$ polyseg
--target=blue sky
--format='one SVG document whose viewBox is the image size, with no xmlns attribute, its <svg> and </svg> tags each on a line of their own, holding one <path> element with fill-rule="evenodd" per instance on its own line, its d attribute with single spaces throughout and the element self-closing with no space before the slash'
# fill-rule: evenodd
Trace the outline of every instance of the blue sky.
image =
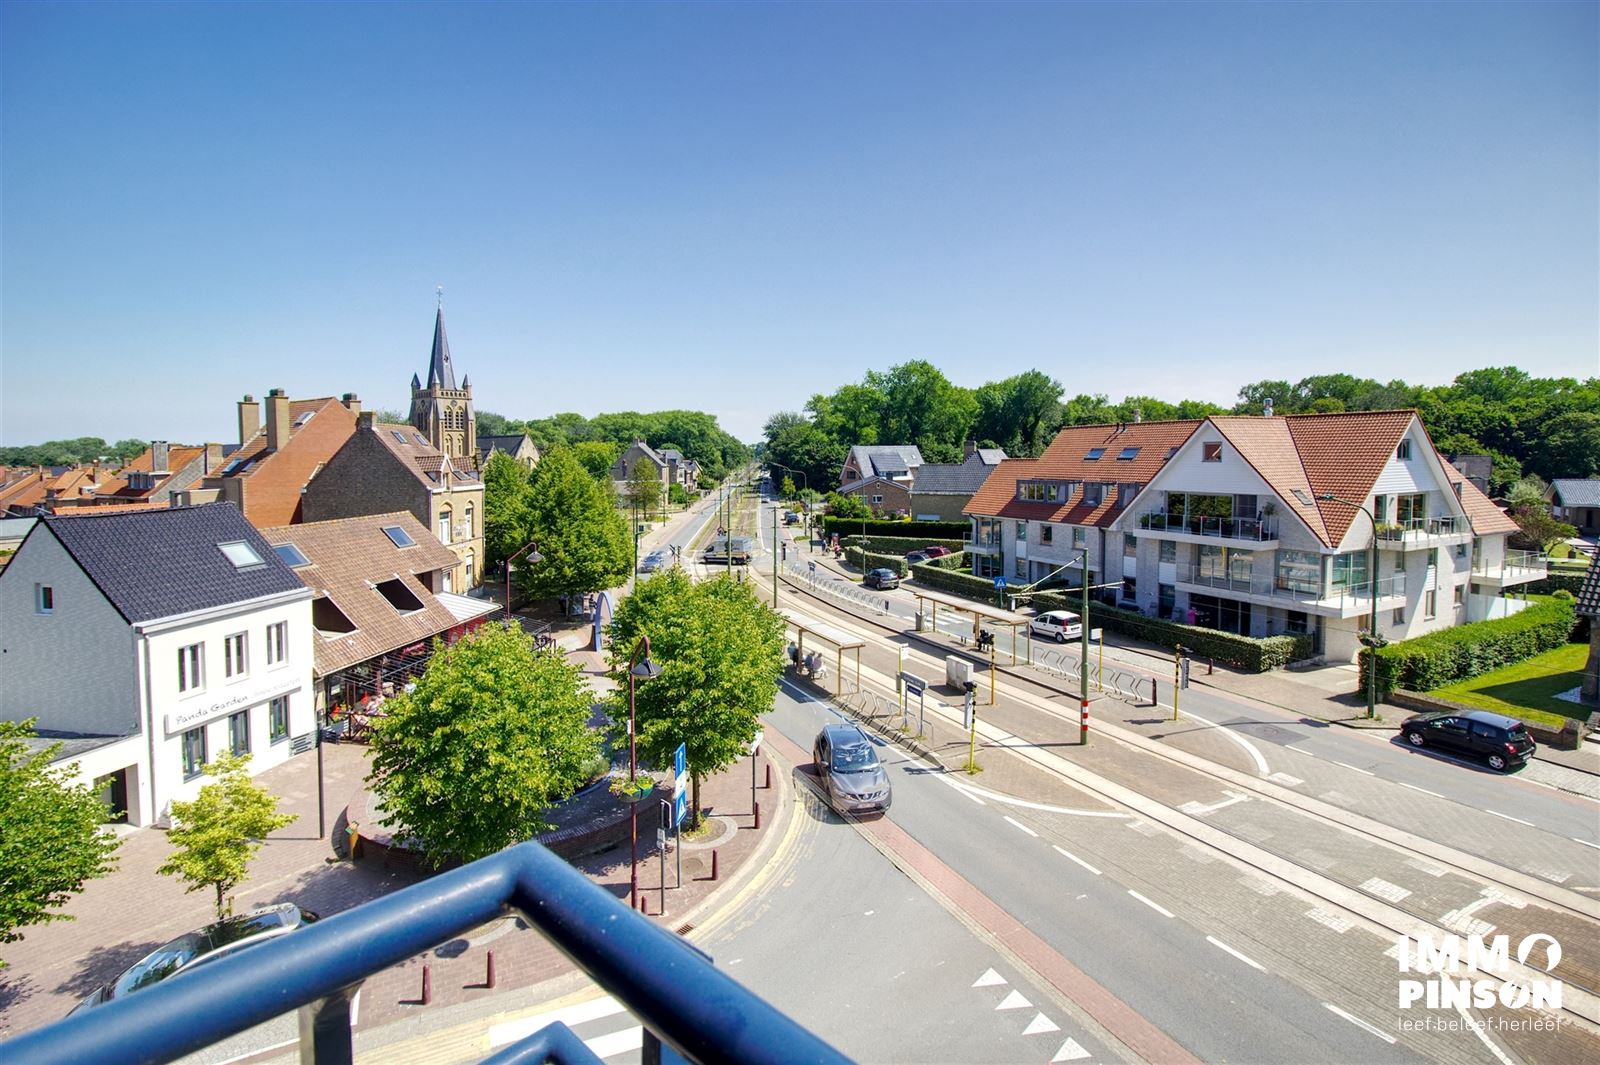
<svg viewBox="0 0 1600 1065">
<path fill-rule="evenodd" d="M 514 417 L 684 407 L 713 411 L 735 435 L 754 440 L 768 414 L 910 358 L 927 358 L 966 386 L 1040 367 L 1076 391 L 1229 401 L 1247 381 L 1336 371 L 1438 384 L 1469 368 L 1514 363 L 1538 375 L 1600 375 L 1600 25 L 1597 4 L 1188 4 L 206 5 L 6 3 L 0 16 L 1 220 L 0 443 L 82 436 L 230 441 L 237 398 L 282 386 L 294 397 L 358 392 L 368 406 L 405 408 L 411 373 L 425 370 L 437 285 L 443 284 L 456 371 L 470 375 L 479 407 Z"/>
</svg>

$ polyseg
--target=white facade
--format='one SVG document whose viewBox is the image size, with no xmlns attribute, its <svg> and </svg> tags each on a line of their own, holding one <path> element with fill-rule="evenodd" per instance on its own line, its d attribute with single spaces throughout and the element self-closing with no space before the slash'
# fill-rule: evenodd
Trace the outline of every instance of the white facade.
<svg viewBox="0 0 1600 1065">
<path fill-rule="evenodd" d="M 36 718 L 38 731 L 118 738 L 74 758 L 78 778 L 91 783 L 119 775 L 129 824 L 147 825 L 166 820 L 172 800 L 193 798 L 207 778 L 185 769 L 185 733 L 204 737 L 204 761 L 231 750 L 230 717 L 234 736 L 248 744 L 253 774 L 287 761 L 296 740 L 313 736 L 311 592 L 305 589 L 139 624 L 128 624 L 54 537 L 40 529 L 14 557 L 0 585 L 0 666 L 0 717 L 11 720 Z M 197 684 L 180 681 L 180 649 L 187 649 L 184 661 L 198 665 Z M 269 663 L 268 644 L 282 632 L 283 657 Z M 273 723 L 274 700 L 281 700 L 278 727 Z M 243 661 L 233 656 L 242 635 Z"/>
</svg>

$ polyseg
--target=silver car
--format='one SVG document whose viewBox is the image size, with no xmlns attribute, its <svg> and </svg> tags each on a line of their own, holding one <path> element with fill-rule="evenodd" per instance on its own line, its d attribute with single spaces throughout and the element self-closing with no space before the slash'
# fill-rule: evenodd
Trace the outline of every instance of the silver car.
<svg viewBox="0 0 1600 1065">
<path fill-rule="evenodd" d="M 860 728 L 852 724 L 831 724 L 824 727 L 814 742 L 814 759 L 816 770 L 831 803 L 836 810 L 851 814 L 887 812 L 892 802 L 892 790 L 887 771 L 879 760 L 872 743 Z"/>
<path fill-rule="evenodd" d="M 666 550 L 656 550 L 647 555 L 640 563 L 640 573 L 652 573 L 667 567 L 670 556 Z"/>
</svg>

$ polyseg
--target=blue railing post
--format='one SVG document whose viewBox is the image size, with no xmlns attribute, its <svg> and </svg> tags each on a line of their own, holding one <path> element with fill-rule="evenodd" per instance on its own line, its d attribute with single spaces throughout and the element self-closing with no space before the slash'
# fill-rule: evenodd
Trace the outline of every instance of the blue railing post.
<svg viewBox="0 0 1600 1065">
<path fill-rule="evenodd" d="M 299 1008 L 299 1048 L 301 1061 L 322 1065 L 353 1065 L 354 1060 L 351 1021 L 353 1001 L 364 981 L 358 981 L 331 994 Z"/>
</svg>

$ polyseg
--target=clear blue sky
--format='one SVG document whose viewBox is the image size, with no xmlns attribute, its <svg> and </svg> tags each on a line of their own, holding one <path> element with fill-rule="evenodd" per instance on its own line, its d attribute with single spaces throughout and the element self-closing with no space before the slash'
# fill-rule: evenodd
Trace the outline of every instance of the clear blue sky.
<svg viewBox="0 0 1600 1065">
<path fill-rule="evenodd" d="M 706 409 L 747 440 L 770 413 L 909 358 L 927 358 L 964 386 L 1039 367 L 1077 391 L 1230 401 L 1246 381 L 1336 371 L 1438 384 L 1469 368 L 1514 363 L 1540 376 L 1600 374 L 1599 8 L 1597 4 L 981 4 L 203 5 L 7 3 L 3 9 L 3 302 L 0 443 L 82 436 L 231 440 L 237 398 L 284 386 L 294 397 L 358 392 L 368 406 L 405 408 L 411 374 L 424 370 L 439 283 L 458 372 L 470 375 L 479 407 L 515 417 L 677 407 Z"/>
</svg>

